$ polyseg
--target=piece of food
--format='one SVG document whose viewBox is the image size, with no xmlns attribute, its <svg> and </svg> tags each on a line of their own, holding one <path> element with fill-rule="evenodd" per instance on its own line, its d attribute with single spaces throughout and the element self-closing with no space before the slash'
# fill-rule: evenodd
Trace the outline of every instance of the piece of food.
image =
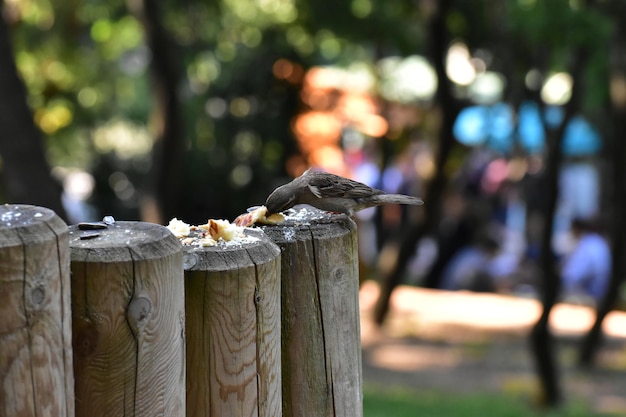
<svg viewBox="0 0 626 417">
<path fill-rule="evenodd" d="M 226 241 L 230 241 L 243 236 L 243 230 L 238 225 L 232 224 L 226 220 L 216 220 L 210 219 L 207 224 L 198 226 L 199 229 L 202 229 L 207 231 L 211 238 L 217 241 L 221 238 Z"/>
<path fill-rule="evenodd" d="M 167 227 L 180 241 L 183 246 L 187 246 L 208 247 L 225 244 L 241 244 L 255 240 L 245 235 L 243 227 L 233 224 L 226 220 L 219 220 L 209 219 L 206 224 L 198 225 L 190 225 L 180 220 L 173 218 Z"/>
<path fill-rule="evenodd" d="M 196 240 L 195 244 L 200 247 L 211 247 L 217 245 L 217 241 L 211 237 L 205 237 Z"/>
<path fill-rule="evenodd" d="M 279 213 L 273 214 L 266 218 L 267 208 L 264 206 L 260 206 L 254 210 L 243 214 L 237 217 L 234 222 L 237 226 L 244 227 L 248 227 L 256 223 L 267 224 L 277 224 L 282 223 L 285 219 L 283 215 Z"/>
<path fill-rule="evenodd" d="M 191 229 L 190 225 L 174 217 L 169 223 L 167 227 L 176 237 L 180 239 L 185 238 L 189 235 Z"/>
</svg>

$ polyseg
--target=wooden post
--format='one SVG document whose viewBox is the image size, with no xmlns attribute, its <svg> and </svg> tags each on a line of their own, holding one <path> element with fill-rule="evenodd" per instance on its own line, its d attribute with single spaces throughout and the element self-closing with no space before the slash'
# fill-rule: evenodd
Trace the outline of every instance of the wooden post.
<svg viewBox="0 0 626 417">
<path fill-rule="evenodd" d="M 104 229 L 93 232 L 81 231 L 74 226 L 70 228 L 72 286 L 72 311 L 74 342 L 74 363 L 76 383 L 76 415 L 94 417 L 134 416 L 139 417 L 167 416 L 180 417 L 185 416 L 184 290 L 181 243 L 165 227 L 154 224 L 138 222 L 117 222 Z"/>
<path fill-rule="evenodd" d="M 1 205 L 0 210 L 0 416 L 22 417 L 29 416 L 51 416 L 74 417 L 74 382 L 72 366 L 70 295 L 68 227 L 51 209 L 22 205 Z"/>
<path fill-rule="evenodd" d="M 356 224 L 344 215 L 335 215 L 328 221 L 308 224 L 299 224 L 289 220 L 282 225 L 265 227 L 264 231 L 282 250 L 282 275 L 281 279 L 283 356 L 282 363 L 283 391 L 283 417 L 362 417 L 362 373 L 358 295 L 359 287 Z"/>
<path fill-rule="evenodd" d="M 280 249 L 259 232 L 258 241 L 236 245 L 230 244 L 204 248 L 185 247 L 186 317 L 187 365 L 187 417 L 281 417 L 280 328 Z"/>
</svg>

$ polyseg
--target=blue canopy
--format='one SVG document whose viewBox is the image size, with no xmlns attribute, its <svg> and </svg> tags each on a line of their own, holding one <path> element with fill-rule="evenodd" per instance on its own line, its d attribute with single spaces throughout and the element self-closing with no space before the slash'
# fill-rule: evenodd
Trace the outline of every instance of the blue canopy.
<svg viewBox="0 0 626 417">
<path fill-rule="evenodd" d="M 500 103 L 489 106 L 473 106 L 463 109 L 458 116 L 453 127 L 453 133 L 459 142 L 469 146 L 486 145 L 492 148 L 503 152 L 507 152 L 511 150 L 513 144 L 512 137 L 514 131 L 513 112 L 508 104 Z"/>
<path fill-rule="evenodd" d="M 453 127 L 453 133 L 459 142 L 469 146 L 477 146 L 484 145 L 503 153 L 508 153 L 513 149 L 515 128 L 514 116 L 511 107 L 504 103 L 498 103 L 490 106 L 471 106 L 462 110 L 458 116 Z M 570 119 L 564 133 L 563 148 L 564 155 L 572 156 L 591 155 L 596 153 L 601 149 L 602 141 L 597 131 L 582 116 L 578 115 Z M 524 102 L 519 106 L 517 122 L 517 137 L 522 148 L 531 153 L 537 153 L 542 151 L 545 145 L 546 136 L 540 110 L 535 102 Z M 547 106 L 542 117 L 547 127 L 552 128 L 558 127 L 564 117 L 562 108 L 554 106 Z"/>
</svg>

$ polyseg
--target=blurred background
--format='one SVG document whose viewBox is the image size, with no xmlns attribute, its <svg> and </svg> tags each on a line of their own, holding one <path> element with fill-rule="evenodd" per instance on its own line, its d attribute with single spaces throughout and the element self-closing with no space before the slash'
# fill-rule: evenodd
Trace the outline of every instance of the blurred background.
<svg viewBox="0 0 626 417">
<path fill-rule="evenodd" d="M 538 388 L 533 403 L 560 407 L 566 399 L 560 377 L 562 349 L 555 348 L 549 317 L 557 303 L 565 302 L 586 312 L 575 331 L 576 339 L 564 366 L 603 366 L 596 352 L 609 337 L 623 367 L 623 336 L 619 331 L 606 335 L 606 319 L 616 321 L 622 304 L 623 249 L 626 223 L 622 220 L 626 193 L 626 3 L 620 0 L 392 0 L 180 0 L 63 0 L 0 0 L 0 202 L 36 204 L 52 208 L 70 223 L 98 220 L 105 216 L 166 224 L 173 216 L 195 225 L 218 217 L 231 220 L 251 206 L 262 204 L 270 191 L 313 166 L 389 191 L 420 196 L 427 202 L 422 208 L 390 206 L 358 213 L 365 318 L 376 328 L 366 336 L 376 338 L 390 314 L 395 324 L 404 311 L 399 293 L 436 300 L 439 295 L 496 296 L 505 303 L 471 305 L 470 309 L 485 309 L 489 314 L 477 317 L 472 326 L 506 315 L 506 306 L 525 304 L 523 332 L 504 333 L 522 340 L 530 333 L 530 348 L 521 368 L 538 376 L 528 384 Z M 403 336 L 420 342 L 422 328 L 407 313 L 409 332 Z M 626 414 L 626 404 L 609 400 L 610 408 Z M 434 308 L 411 313 L 424 318 Z M 593 383 L 588 384 L 590 403 L 593 409 Z M 474 348 L 474 354 L 491 355 Z"/>
</svg>

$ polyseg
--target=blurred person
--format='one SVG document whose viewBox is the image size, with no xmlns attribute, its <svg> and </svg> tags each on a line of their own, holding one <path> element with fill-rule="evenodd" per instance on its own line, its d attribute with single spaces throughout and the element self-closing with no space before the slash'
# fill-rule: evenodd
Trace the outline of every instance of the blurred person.
<svg viewBox="0 0 626 417">
<path fill-rule="evenodd" d="M 611 254 L 609 245 L 605 237 L 600 234 L 592 222 L 586 219 L 576 218 L 572 221 L 571 229 L 575 242 L 573 249 L 564 259 L 561 270 L 561 276 L 565 299 L 587 299 L 596 303 L 600 301 L 606 292 L 611 270 Z"/>
<path fill-rule="evenodd" d="M 553 244 L 555 252 L 564 253 L 567 249 L 571 222 L 575 219 L 593 219 L 599 214 L 600 206 L 600 176 L 597 167 L 589 159 L 578 157 L 565 162 L 559 175 L 559 194 L 557 210 L 555 217 L 554 231 L 555 235 Z"/>
<path fill-rule="evenodd" d="M 566 162 L 562 168 L 559 179 L 559 203 L 562 208 L 570 217 L 570 219 L 579 218 L 593 218 L 598 215 L 600 208 L 600 175 L 596 166 L 590 161 L 582 159 Z"/>
<path fill-rule="evenodd" d="M 501 182 L 496 193 L 492 196 L 493 206 L 493 216 L 490 226 L 498 237 L 500 248 L 499 253 L 494 261 L 494 276 L 498 292 L 511 292 L 518 283 L 517 279 L 526 248 L 525 234 L 526 230 L 526 205 L 521 196 L 520 183 L 507 179 Z"/>
<path fill-rule="evenodd" d="M 483 236 L 477 240 L 474 244 L 466 246 L 458 251 L 447 264 L 442 273 L 441 280 L 441 288 L 449 290 L 468 290 L 482 292 L 491 292 L 496 290 L 494 271 L 496 273 L 497 266 L 494 262 L 497 258 L 499 246 L 495 239 L 489 236 Z"/>
<path fill-rule="evenodd" d="M 54 173 L 57 178 L 59 178 L 63 185 L 62 197 L 62 203 L 65 210 L 69 224 L 76 224 L 82 222 L 97 221 L 97 211 L 95 207 L 88 203 L 88 201 L 93 192 L 95 185 L 95 179 L 90 173 L 76 169 L 67 169 L 55 168 Z"/>
</svg>

